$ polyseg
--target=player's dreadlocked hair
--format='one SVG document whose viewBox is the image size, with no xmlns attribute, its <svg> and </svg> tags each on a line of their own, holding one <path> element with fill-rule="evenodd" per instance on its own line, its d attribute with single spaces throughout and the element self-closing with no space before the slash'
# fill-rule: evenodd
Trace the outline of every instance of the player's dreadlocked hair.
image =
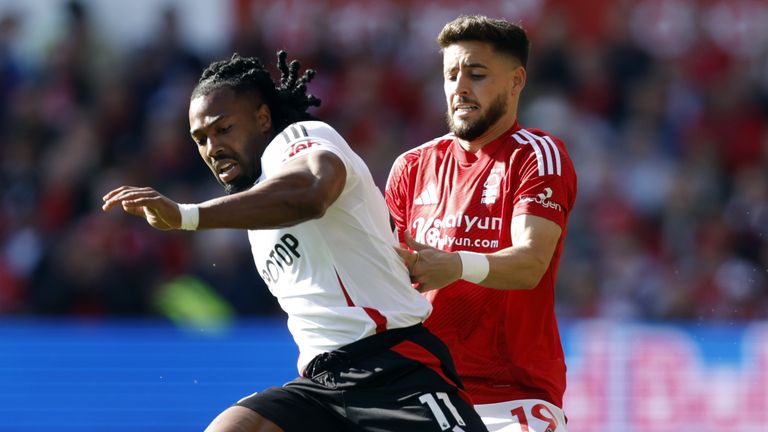
<svg viewBox="0 0 768 432">
<path fill-rule="evenodd" d="M 281 78 L 279 84 L 274 82 L 269 72 L 258 58 L 252 57 L 242 57 L 236 53 L 228 60 L 218 61 L 210 64 L 203 72 L 192 94 L 191 99 L 208 94 L 213 90 L 223 87 L 230 87 L 237 93 L 251 91 L 258 92 L 270 109 L 274 131 L 278 133 L 293 122 L 315 119 L 306 110 L 311 106 L 320 106 L 321 101 L 313 95 L 307 93 L 307 85 L 315 75 L 315 71 L 311 69 L 306 70 L 303 75 L 299 76 L 298 72 L 301 66 L 297 59 L 287 63 L 287 53 L 281 50 L 277 53 L 278 61 L 277 66 L 281 73 Z"/>
</svg>

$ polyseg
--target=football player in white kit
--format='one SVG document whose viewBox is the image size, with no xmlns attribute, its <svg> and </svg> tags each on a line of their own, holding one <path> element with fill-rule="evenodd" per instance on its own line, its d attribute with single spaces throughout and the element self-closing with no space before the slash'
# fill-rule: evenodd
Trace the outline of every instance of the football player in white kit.
<svg viewBox="0 0 768 432">
<path fill-rule="evenodd" d="M 123 186 L 104 195 L 103 210 L 117 207 L 142 218 L 157 229 L 247 228 L 256 268 L 287 314 L 289 328 L 299 348 L 298 368 L 300 377 L 280 387 L 274 387 L 244 398 L 224 411 L 209 426 L 207 431 L 483 431 L 487 430 L 467 398 L 445 345 L 420 324 L 431 313 L 430 303 L 412 288 L 406 268 L 395 251 L 386 204 L 366 165 L 331 126 L 313 119 L 305 110 L 321 102 L 305 92 L 314 70 L 299 76 L 299 62 L 287 63 L 284 51 L 277 54 L 282 78 L 277 84 L 258 59 L 234 55 L 228 60 L 213 63 L 205 70 L 192 93 L 189 110 L 190 131 L 200 154 L 228 195 L 198 204 L 178 204 L 151 188 Z"/>
</svg>

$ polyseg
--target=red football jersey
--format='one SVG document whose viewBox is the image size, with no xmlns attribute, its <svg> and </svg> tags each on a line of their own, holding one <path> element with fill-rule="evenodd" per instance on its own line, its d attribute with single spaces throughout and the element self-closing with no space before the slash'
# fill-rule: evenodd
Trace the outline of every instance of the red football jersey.
<svg viewBox="0 0 768 432">
<path fill-rule="evenodd" d="M 404 230 L 408 229 L 417 241 L 447 251 L 462 250 L 491 253 L 511 246 L 511 220 L 515 215 L 530 214 L 546 218 L 558 224 L 563 230 L 549 267 L 538 285 L 532 290 L 501 290 L 486 288 L 463 280 L 426 294 L 435 308 L 425 324 L 449 346 L 462 379 L 474 402 L 479 404 L 524 399 L 544 399 L 562 408 L 566 368 L 554 310 L 555 282 L 565 236 L 568 216 L 575 200 L 578 180 L 563 142 L 541 130 L 520 128 L 516 123 L 512 128 L 474 154 L 464 150 L 452 134 L 438 138 L 400 155 L 392 168 L 386 187 L 386 199 L 402 243 Z"/>
</svg>

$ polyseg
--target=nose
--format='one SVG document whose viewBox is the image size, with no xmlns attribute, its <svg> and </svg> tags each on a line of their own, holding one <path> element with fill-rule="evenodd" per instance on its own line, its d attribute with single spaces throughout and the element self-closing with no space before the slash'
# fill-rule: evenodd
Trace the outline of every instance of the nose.
<svg viewBox="0 0 768 432">
<path fill-rule="evenodd" d="M 220 140 L 215 140 L 209 136 L 206 140 L 206 144 L 205 148 L 207 157 L 213 157 L 222 152 L 223 148 L 221 144 Z"/>
<path fill-rule="evenodd" d="M 457 76 L 457 87 L 456 94 L 461 95 L 467 95 L 470 93 L 472 81 L 470 75 L 462 72 Z"/>
<path fill-rule="evenodd" d="M 463 73 L 459 73 L 456 77 L 454 81 L 447 81 L 446 83 L 448 87 L 447 89 L 450 95 L 455 96 L 465 96 L 469 94 L 470 86 L 470 82 L 469 77 L 465 76 Z"/>
</svg>

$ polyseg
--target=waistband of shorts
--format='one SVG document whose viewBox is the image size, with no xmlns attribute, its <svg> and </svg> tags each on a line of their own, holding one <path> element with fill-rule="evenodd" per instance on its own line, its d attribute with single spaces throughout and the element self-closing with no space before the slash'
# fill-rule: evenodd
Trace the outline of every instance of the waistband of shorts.
<svg viewBox="0 0 768 432">
<path fill-rule="evenodd" d="M 420 323 L 412 326 L 388 330 L 362 339 L 341 347 L 336 350 L 319 354 L 312 359 L 304 369 L 302 375 L 310 378 L 338 366 L 346 366 L 358 359 L 392 347 L 416 334 L 429 331 Z"/>
</svg>

